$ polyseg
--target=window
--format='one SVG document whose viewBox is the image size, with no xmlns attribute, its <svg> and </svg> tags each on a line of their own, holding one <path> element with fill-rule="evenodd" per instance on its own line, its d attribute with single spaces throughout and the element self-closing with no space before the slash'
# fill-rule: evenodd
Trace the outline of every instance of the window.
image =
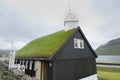
<svg viewBox="0 0 120 80">
<path fill-rule="evenodd" d="M 29 69 L 32 70 L 32 65 L 33 61 L 30 61 Z"/>
<path fill-rule="evenodd" d="M 23 66 L 25 61 L 23 59 L 22 64 Z"/>
<path fill-rule="evenodd" d="M 27 70 L 28 66 L 28 61 L 26 61 L 25 67 Z"/>
<path fill-rule="evenodd" d="M 22 65 L 22 62 L 21 59 L 19 64 Z"/>
<path fill-rule="evenodd" d="M 74 38 L 74 48 L 77 48 L 84 49 L 84 41 L 82 39 Z"/>
<path fill-rule="evenodd" d="M 34 62 L 34 71 L 38 70 L 36 68 L 36 62 Z"/>
</svg>

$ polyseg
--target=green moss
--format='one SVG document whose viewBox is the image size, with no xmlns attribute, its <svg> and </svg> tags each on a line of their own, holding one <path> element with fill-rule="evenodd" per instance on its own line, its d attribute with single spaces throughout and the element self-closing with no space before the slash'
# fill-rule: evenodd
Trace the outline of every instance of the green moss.
<svg viewBox="0 0 120 80">
<path fill-rule="evenodd" d="M 120 73 L 120 68 L 115 68 L 101 67 L 97 67 L 97 72 L 99 80 L 120 80 L 120 75 L 119 77 Z"/>
<path fill-rule="evenodd" d="M 120 68 L 113 68 L 101 67 L 97 67 L 97 72 L 99 80 L 120 80 L 120 75 L 119 77 L 120 73 Z"/>
<path fill-rule="evenodd" d="M 98 71 L 98 78 L 101 80 L 120 80 L 120 73 L 116 72 L 110 72 L 102 71 Z"/>
<path fill-rule="evenodd" d="M 73 30 L 65 31 L 63 30 L 49 35 L 42 37 L 32 41 L 25 46 L 21 49 L 18 51 L 17 50 L 16 57 L 49 57 L 55 54 L 55 53 L 63 44 L 70 36 L 74 31 L 76 29 L 71 29 Z"/>
</svg>

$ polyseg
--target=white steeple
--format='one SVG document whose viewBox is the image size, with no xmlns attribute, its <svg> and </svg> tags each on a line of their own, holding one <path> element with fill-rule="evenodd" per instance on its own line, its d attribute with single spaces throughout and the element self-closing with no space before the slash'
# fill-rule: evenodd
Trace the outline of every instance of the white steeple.
<svg viewBox="0 0 120 80">
<path fill-rule="evenodd" d="M 65 31 L 69 30 L 73 28 L 76 28 L 78 25 L 78 19 L 72 14 L 70 9 L 69 8 L 69 12 L 66 17 L 64 23 L 64 27 Z"/>
</svg>

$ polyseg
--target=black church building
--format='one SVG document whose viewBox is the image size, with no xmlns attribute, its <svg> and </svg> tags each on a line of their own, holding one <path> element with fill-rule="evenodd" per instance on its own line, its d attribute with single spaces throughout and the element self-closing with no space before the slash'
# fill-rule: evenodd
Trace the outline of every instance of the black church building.
<svg viewBox="0 0 120 80">
<path fill-rule="evenodd" d="M 38 80 L 80 80 L 97 74 L 96 67 L 96 60 L 97 56 L 85 36 L 81 30 L 79 26 L 78 27 L 69 29 L 70 30 L 62 30 L 57 32 L 34 40 L 29 43 L 17 52 L 16 55 L 15 64 L 25 65 L 25 73 L 31 76 L 38 78 Z M 97 75 L 96 77 L 95 75 L 96 79 L 93 78 L 92 80 L 97 80 Z M 66 22 L 69 22 L 69 20 L 67 21 L 66 19 Z M 75 21 L 77 20 L 73 20 L 73 22 Z M 85 80 L 87 80 L 86 78 Z"/>
</svg>

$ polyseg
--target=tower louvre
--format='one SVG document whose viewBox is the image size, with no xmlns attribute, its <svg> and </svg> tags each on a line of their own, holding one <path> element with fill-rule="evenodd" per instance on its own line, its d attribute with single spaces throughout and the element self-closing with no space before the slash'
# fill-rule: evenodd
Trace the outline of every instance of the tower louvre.
<svg viewBox="0 0 120 80">
<path fill-rule="evenodd" d="M 70 10 L 69 11 L 69 12 L 66 17 L 64 23 L 64 27 L 65 31 L 69 30 L 73 28 L 76 28 L 78 25 L 79 20 L 72 14 Z"/>
</svg>

